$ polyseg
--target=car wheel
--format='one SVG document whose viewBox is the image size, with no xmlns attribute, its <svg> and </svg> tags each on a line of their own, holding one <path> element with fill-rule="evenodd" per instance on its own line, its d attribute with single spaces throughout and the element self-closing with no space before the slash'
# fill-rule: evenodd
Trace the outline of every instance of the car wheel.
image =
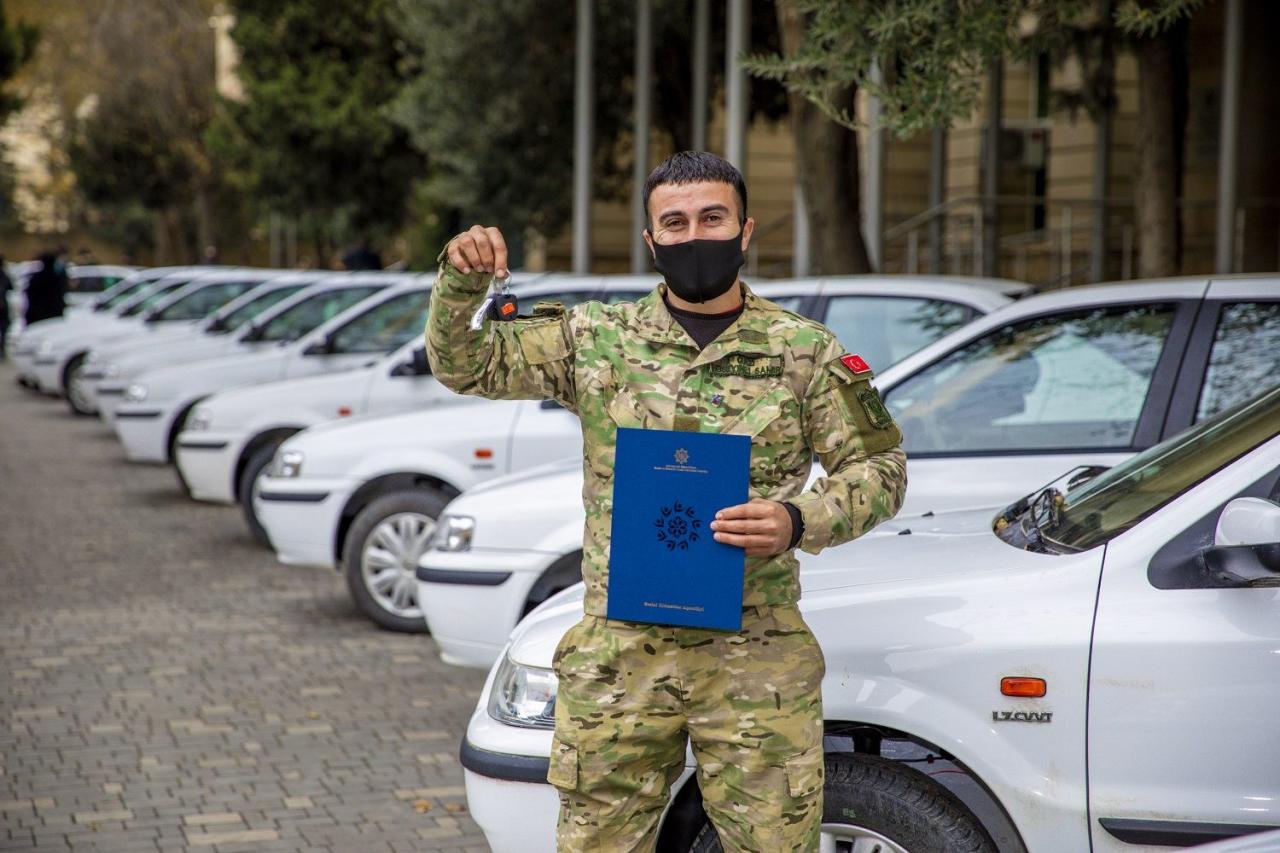
<svg viewBox="0 0 1280 853">
<path fill-rule="evenodd" d="M 434 533 L 437 521 L 449 500 L 441 492 L 424 488 L 391 493 L 375 499 L 357 515 L 348 533 L 343 556 L 346 578 L 353 598 L 363 613 L 385 629 L 421 634 L 427 627 L 417 596 L 416 571 L 419 557 L 425 552 Z"/>
<path fill-rule="evenodd" d="M 257 517 L 253 504 L 253 488 L 258 477 L 271 461 L 279 445 L 271 443 L 254 451 L 241 473 L 238 482 L 238 500 L 247 526 L 254 540 L 267 547 L 271 547 L 269 536 Z"/>
<path fill-rule="evenodd" d="M 74 357 L 69 363 L 65 371 L 65 380 L 64 385 L 67 402 L 73 414 L 80 416 L 89 416 L 97 413 L 97 409 L 93 405 L 89 396 L 88 382 L 83 377 L 87 354 L 82 353 Z"/>
<path fill-rule="evenodd" d="M 930 778 L 895 761 L 873 756 L 836 754 L 827 756 L 822 826 L 819 852 L 827 853 L 996 853 L 996 847 L 982 826 L 957 797 Z M 712 853 L 723 848 L 709 819 L 699 832 L 690 848 L 691 853 Z"/>
</svg>

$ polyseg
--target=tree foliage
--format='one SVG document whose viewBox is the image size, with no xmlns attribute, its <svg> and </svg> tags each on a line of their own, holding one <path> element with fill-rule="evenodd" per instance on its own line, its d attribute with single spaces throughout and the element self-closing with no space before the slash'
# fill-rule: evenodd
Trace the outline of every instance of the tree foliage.
<svg viewBox="0 0 1280 853">
<path fill-rule="evenodd" d="M 408 134 L 391 119 L 390 108 L 414 59 L 414 53 L 399 35 L 391 0 L 339 4 L 328 0 L 236 0 L 233 38 L 241 54 L 237 71 L 245 92 L 245 102 L 224 102 L 208 138 L 233 171 L 237 184 L 267 209 L 298 217 L 315 238 L 345 240 L 361 234 L 387 232 L 402 224 L 411 183 L 421 172 L 424 164 L 409 143 Z"/>
<path fill-rule="evenodd" d="M 32 57 L 39 40 L 39 30 L 34 26 L 20 21 L 10 24 L 7 18 L 2 0 L 0 0 L 0 125 L 4 124 L 10 115 L 22 106 L 23 100 L 19 95 L 8 89 L 6 85 Z"/>
<path fill-rule="evenodd" d="M 1192 13 L 1203 0 L 1121 0 L 1110 15 L 1099 16 L 1100 4 L 1092 0 L 838 0 L 796 0 L 807 25 L 801 48 L 786 54 L 759 54 L 747 65 L 754 74 L 780 81 L 790 90 L 808 98 L 834 121 L 854 129 L 860 125 L 849 104 L 833 100 L 830 93 L 853 84 L 880 98 L 883 108 L 882 126 L 901 138 L 935 127 L 945 127 L 974 111 L 985 69 L 994 58 L 1044 51 L 1060 56 L 1073 51 L 1086 65 L 1086 77 L 1096 83 L 1099 75 L 1089 75 L 1090 63 L 1099 64 L 1098 41 L 1089 32 L 1113 26 L 1124 36 L 1149 37 L 1160 35 Z M 1081 105 L 1092 112 L 1110 97 L 1111 79 L 1106 78 L 1100 91 L 1081 92 Z M 880 81 L 871 76 L 873 64 L 883 71 Z"/>
</svg>

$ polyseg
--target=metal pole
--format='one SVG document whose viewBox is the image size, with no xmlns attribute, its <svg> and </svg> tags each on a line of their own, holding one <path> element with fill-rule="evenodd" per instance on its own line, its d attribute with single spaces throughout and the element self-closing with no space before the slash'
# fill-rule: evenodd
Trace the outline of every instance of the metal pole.
<svg viewBox="0 0 1280 853">
<path fill-rule="evenodd" d="M 747 0 L 727 0 L 726 63 L 726 101 L 725 158 L 745 174 L 747 107 L 747 78 L 739 58 L 747 50 L 748 34 L 748 9 Z"/>
<path fill-rule="evenodd" d="M 988 72 L 986 106 L 986 146 L 984 161 L 983 245 L 982 272 L 983 276 L 994 276 L 998 267 L 998 241 L 999 213 L 997 199 L 999 192 L 999 146 L 1002 121 L 1002 61 L 997 59 L 992 62 Z"/>
<path fill-rule="evenodd" d="M 929 206 L 935 212 L 929 226 L 930 260 L 930 271 L 935 274 L 942 273 L 944 230 L 945 221 L 938 208 L 944 203 L 946 171 L 946 130 L 940 126 L 932 130 L 930 161 L 929 192 Z"/>
<path fill-rule="evenodd" d="M 793 200 L 793 276 L 798 277 L 810 276 L 811 272 L 811 254 L 809 221 L 803 188 L 797 179 L 795 186 Z"/>
<path fill-rule="evenodd" d="M 1062 224 L 1060 268 L 1060 283 L 1065 286 L 1070 284 L 1072 275 L 1071 257 L 1073 245 L 1072 214 L 1072 209 L 1070 205 L 1065 205 L 1062 212 Z"/>
<path fill-rule="evenodd" d="M 651 257 L 642 233 L 648 224 L 643 201 L 643 189 L 648 174 L 649 138 L 651 118 L 653 49 L 652 28 L 652 0 L 636 0 L 636 19 L 634 73 L 633 179 L 631 261 L 631 272 L 638 274 L 649 272 Z"/>
<path fill-rule="evenodd" d="M 706 151 L 707 143 L 709 55 L 710 23 L 710 0 L 695 0 L 693 38 L 691 126 L 691 150 Z"/>
<path fill-rule="evenodd" d="M 1107 231 L 1106 214 L 1106 199 L 1109 175 L 1111 130 L 1112 122 L 1110 109 L 1105 109 L 1099 119 L 1095 134 L 1095 148 L 1093 186 L 1093 211 L 1092 232 L 1090 248 L 1090 282 L 1102 282 L 1106 276 Z"/>
<path fill-rule="evenodd" d="M 593 0 L 577 0 L 574 130 L 574 167 L 572 213 L 572 270 L 577 273 L 589 273 L 591 256 L 590 248 L 591 230 L 592 163 L 594 122 L 593 81 Z"/>
<path fill-rule="evenodd" d="M 1225 11 L 1220 129 L 1215 258 L 1215 272 L 1226 273 L 1231 271 L 1233 248 L 1233 229 L 1238 193 L 1237 154 L 1239 135 L 1239 100 L 1242 60 L 1243 0 L 1226 0 Z"/>
<path fill-rule="evenodd" d="M 868 97 L 867 124 L 869 128 L 866 159 L 866 172 L 862 191 L 864 240 L 871 270 L 881 271 L 883 259 L 883 240 L 884 226 L 883 195 L 885 147 L 884 131 L 879 127 L 883 111 L 880 99 L 874 96 Z M 870 80 L 877 85 L 882 82 L 882 72 L 877 63 L 873 63 L 870 73 Z"/>
</svg>

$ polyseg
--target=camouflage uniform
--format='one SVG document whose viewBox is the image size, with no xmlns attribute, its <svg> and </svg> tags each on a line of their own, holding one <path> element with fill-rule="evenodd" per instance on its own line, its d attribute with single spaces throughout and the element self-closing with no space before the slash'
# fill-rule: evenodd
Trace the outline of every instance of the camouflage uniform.
<svg viewBox="0 0 1280 853">
<path fill-rule="evenodd" d="M 809 553 L 856 538 L 898 511 L 905 489 L 905 456 L 899 447 L 901 435 L 869 383 L 870 371 L 856 372 L 840 360 L 844 350 L 826 328 L 759 297 L 743 284 L 744 311 L 732 326 L 701 351 L 664 306 L 665 284 L 633 304 L 538 305 L 529 319 L 487 323 L 481 332 L 470 331 L 469 322 L 487 291 L 488 276 L 462 273 L 445 261 L 431 296 L 426 345 L 435 377 L 458 393 L 510 399 L 555 399 L 580 417 L 584 442 L 584 548 L 585 618 L 564 636 L 554 657 L 559 683 L 549 781 L 561 791 L 558 843 L 562 850 L 653 850 L 657 821 L 683 765 L 686 733 L 698 760 L 700 790 L 726 850 L 816 850 L 822 803 L 822 653 L 798 611 L 798 564 L 793 552 L 746 560 L 742 628 L 740 633 L 639 624 L 605 619 L 615 437 L 618 426 L 743 434 L 752 437 L 750 496 L 790 502 L 800 508 L 805 530 L 798 546 Z M 814 451 L 829 474 L 805 492 Z"/>
</svg>

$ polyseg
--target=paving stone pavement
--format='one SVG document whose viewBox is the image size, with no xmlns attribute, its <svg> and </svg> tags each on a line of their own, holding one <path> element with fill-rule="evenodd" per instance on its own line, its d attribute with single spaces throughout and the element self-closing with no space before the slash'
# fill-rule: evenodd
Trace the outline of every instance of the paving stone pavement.
<svg viewBox="0 0 1280 853">
<path fill-rule="evenodd" d="M 357 613 L 338 573 L 283 566 L 251 540 L 236 509 L 196 503 L 181 494 L 172 468 L 127 463 L 112 433 L 96 419 L 72 417 L 64 401 L 35 396 L 15 386 L 11 364 L 0 363 L 0 850 L 303 852 L 487 851 L 482 835 L 467 813 L 457 749 L 485 674 L 444 665 L 429 638 L 383 632 Z"/>
</svg>

